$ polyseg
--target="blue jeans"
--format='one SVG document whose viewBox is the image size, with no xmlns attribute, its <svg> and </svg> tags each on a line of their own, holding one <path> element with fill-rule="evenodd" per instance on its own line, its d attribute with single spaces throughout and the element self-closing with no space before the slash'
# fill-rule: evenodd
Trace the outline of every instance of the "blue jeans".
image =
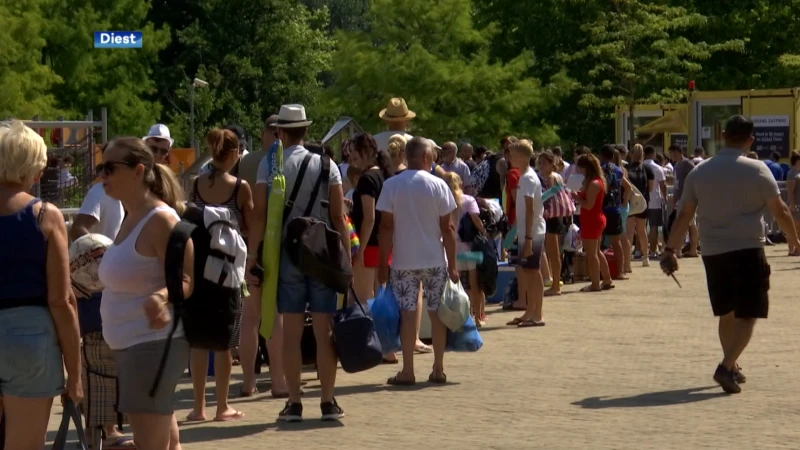
<svg viewBox="0 0 800 450">
<path fill-rule="evenodd" d="M 277 295 L 277 309 L 280 314 L 293 313 L 301 314 L 306 312 L 306 308 L 313 313 L 328 313 L 332 314 L 337 311 L 338 299 L 336 291 L 301 273 L 286 253 L 282 252 L 280 257 L 279 276 Z"/>
<path fill-rule="evenodd" d="M 0 310 L 0 374 L 0 396 L 7 395 L 24 398 L 51 398 L 63 393 L 65 384 L 62 356 L 54 324 L 49 310 L 44 307 L 31 306 Z"/>
</svg>

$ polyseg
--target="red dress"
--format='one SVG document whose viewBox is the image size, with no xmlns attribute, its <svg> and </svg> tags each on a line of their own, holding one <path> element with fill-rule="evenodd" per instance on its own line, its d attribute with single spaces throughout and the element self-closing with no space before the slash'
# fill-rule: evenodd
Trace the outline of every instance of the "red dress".
<svg viewBox="0 0 800 450">
<path fill-rule="evenodd" d="M 582 239 L 601 239 L 606 223 L 606 218 L 603 212 L 603 201 L 605 193 L 605 189 L 604 184 L 600 178 L 596 178 L 591 181 L 596 182 L 600 188 L 599 192 L 592 208 L 588 209 L 582 206 L 580 213 L 580 234 Z M 578 193 L 580 199 L 585 200 L 587 191 L 583 190 Z"/>
</svg>

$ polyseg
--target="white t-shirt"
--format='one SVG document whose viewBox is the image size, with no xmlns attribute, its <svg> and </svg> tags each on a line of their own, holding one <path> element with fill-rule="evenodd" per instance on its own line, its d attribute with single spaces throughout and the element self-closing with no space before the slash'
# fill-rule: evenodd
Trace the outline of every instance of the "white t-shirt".
<svg viewBox="0 0 800 450">
<path fill-rule="evenodd" d="M 666 176 L 663 168 L 651 159 L 644 160 L 644 164 L 651 168 L 654 175 L 653 190 L 651 190 L 648 208 L 651 209 L 661 209 L 662 205 L 662 196 L 660 187 L 660 183 L 666 181 Z"/>
<path fill-rule="evenodd" d="M 113 240 L 115 239 L 117 235 L 124 217 L 124 210 L 121 202 L 106 195 L 102 183 L 97 183 L 87 192 L 79 211 L 79 215 L 88 215 L 99 221 L 90 231 L 92 233 L 98 233 L 104 235 Z"/>
<path fill-rule="evenodd" d="M 565 181 L 568 177 L 568 172 L 570 175 L 572 171 L 568 169 L 570 169 L 571 164 L 565 161 L 563 161 L 564 167 L 560 174 Z"/>
<path fill-rule="evenodd" d="M 440 223 L 440 217 L 451 214 L 456 208 L 455 200 L 446 182 L 424 170 L 413 170 L 409 169 L 386 180 L 376 205 L 377 210 L 393 214 L 394 222 L 394 229 L 392 257 L 392 270 L 415 270 L 446 266 Z"/>
<path fill-rule="evenodd" d="M 546 232 L 545 221 L 543 216 L 544 208 L 542 197 L 542 186 L 538 176 L 533 169 L 527 168 L 524 173 L 520 176 L 516 196 L 516 209 L 517 237 L 519 245 L 524 244 L 526 235 L 534 239 L 543 238 Z M 532 228 L 526 231 L 526 197 L 533 197 L 533 219 Z"/>
<path fill-rule="evenodd" d="M 377 148 L 379 150 L 388 150 L 388 144 L 391 136 L 398 134 L 404 136 L 408 140 L 412 140 L 413 136 L 407 133 L 400 131 L 386 131 L 373 135 L 373 137 L 376 142 Z"/>
</svg>

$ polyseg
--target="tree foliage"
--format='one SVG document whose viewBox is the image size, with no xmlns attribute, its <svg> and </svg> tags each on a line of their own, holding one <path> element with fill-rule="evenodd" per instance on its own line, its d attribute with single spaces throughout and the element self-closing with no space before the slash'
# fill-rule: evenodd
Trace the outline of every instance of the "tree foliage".
<svg viewBox="0 0 800 450">
<path fill-rule="evenodd" d="M 556 76 L 545 86 L 537 79 L 526 75 L 534 61 L 529 51 L 522 51 L 514 58 L 506 62 L 493 61 L 489 54 L 489 44 L 497 28 L 492 23 L 478 30 L 473 22 L 470 0 L 444 0 L 436 2 L 420 2 L 416 0 L 373 0 L 367 20 L 374 26 L 368 31 L 341 32 L 336 35 L 338 47 L 333 64 L 334 83 L 326 93 L 326 102 L 341 113 L 351 115 L 370 130 L 383 129 L 376 113 L 394 96 L 404 97 L 417 115 L 413 132 L 439 140 L 466 139 L 482 142 L 496 141 L 499 134 L 512 131 L 532 137 L 540 142 L 557 140 L 555 129 L 544 121 L 546 111 L 557 103 L 568 88 L 564 76 Z"/>
</svg>

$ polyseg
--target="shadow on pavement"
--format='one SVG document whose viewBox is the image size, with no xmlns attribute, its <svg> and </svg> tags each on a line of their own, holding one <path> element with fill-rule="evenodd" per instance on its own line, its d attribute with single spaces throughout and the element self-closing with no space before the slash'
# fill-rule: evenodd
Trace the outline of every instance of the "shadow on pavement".
<svg viewBox="0 0 800 450">
<path fill-rule="evenodd" d="M 209 426 L 207 425 L 195 427 L 180 427 L 180 440 L 181 444 L 231 439 L 240 438 L 260 433 L 274 426 L 275 425 L 259 423 L 260 424 L 246 424 L 239 426 Z"/>
<path fill-rule="evenodd" d="M 572 405 L 588 409 L 622 408 L 651 407 L 666 406 L 692 403 L 727 396 L 724 392 L 703 392 L 718 386 L 707 386 L 702 387 L 646 393 L 633 396 L 613 398 L 607 397 L 591 397 L 572 403 Z"/>
</svg>

